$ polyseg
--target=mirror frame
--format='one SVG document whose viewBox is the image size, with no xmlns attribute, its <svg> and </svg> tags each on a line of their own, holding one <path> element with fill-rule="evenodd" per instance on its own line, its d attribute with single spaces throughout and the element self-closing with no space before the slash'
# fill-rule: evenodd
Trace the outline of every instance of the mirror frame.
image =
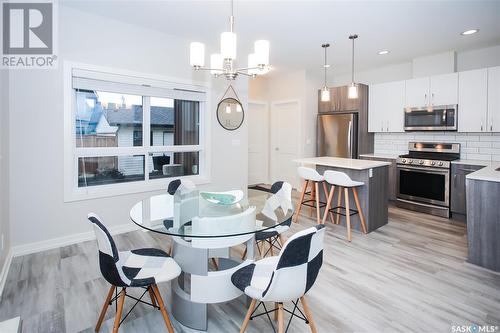
<svg viewBox="0 0 500 333">
<path fill-rule="evenodd" d="M 232 131 L 239 129 L 242 125 L 245 119 L 245 111 L 242 104 L 238 99 L 231 97 L 227 97 L 225 98 L 224 98 L 219 102 L 217 106 L 216 113 L 217 119 L 221 127 L 225 129 L 225 130 Z M 219 117 L 219 108 L 221 104 L 228 100 L 232 100 L 239 104 L 242 110 L 242 118 L 240 123 L 237 127 L 233 128 L 228 128 L 223 125 Z"/>
</svg>

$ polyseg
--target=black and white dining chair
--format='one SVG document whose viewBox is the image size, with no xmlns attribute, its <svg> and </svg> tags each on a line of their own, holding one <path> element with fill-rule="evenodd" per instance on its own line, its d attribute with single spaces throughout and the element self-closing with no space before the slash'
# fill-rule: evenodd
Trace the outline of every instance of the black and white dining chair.
<svg viewBox="0 0 500 333">
<path fill-rule="evenodd" d="M 293 317 L 297 317 L 309 324 L 311 332 L 315 333 L 317 330 L 313 320 L 311 311 L 305 299 L 305 295 L 313 285 L 317 277 L 323 261 L 323 245 L 325 226 L 321 224 L 314 227 L 309 228 L 295 234 L 285 243 L 279 256 L 269 257 L 250 263 L 233 273 L 231 280 L 234 285 L 252 299 L 240 331 L 242 333 L 246 330 L 249 320 L 261 315 L 266 314 L 272 326 L 273 325 L 268 313 L 274 312 L 278 320 L 278 333 L 284 333 L 284 311 L 291 314 L 287 329 Z M 284 310 L 283 302 L 293 302 L 293 311 Z M 264 302 L 275 302 L 275 308 L 268 311 Z M 262 304 L 265 312 L 261 314 L 253 315 Z M 297 307 L 300 299 L 304 312 Z M 297 309 L 301 315 L 296 314 Z M 257 300 L 259 304 L 255 307 Z"/>
<path fill-rule="evenodd" d="M 180 275 L 181 269 L 177 263 L 163 251 L 155 248 L 145 248 L 128 251 L 118 251 L 114 241 L 109 232 L 96 214 L 90 213 L 87 219 L 92 223 L 98 244 L 100 269 L 103 276 L 111 285 L 94 331 L 99 331 L 108 308 L 113 302 L 117 302 L 117 310 L 114 322 L 113 333 L 118 332 L 119 327 L 123 321 L 139 302 L 150 305 L 160 310 L 169 333 L 174 332 L 171 322 L 158 288 L 157 284 L 175 279 Z M 129 312 L 121 319 L 126 296 L 137 301 Z M 145 289 L 140 298 L 128 295 L 126 290 L 131 287 L 137 287 Z M 142 300 L 146 293 L 150 293 L 151 303 Z M 117 293 L 118 287 L 122 290 Z"/>
<path fill-rule="evenodd" d="M 271 192 L 273 195 L 268 198 L 261 213 L 268 218 L 272 220 L 277 221 L 276 209 L 281 209 L 284 216 L 289 211 L 293 211 L 292 196 L 292 186 L 288 182 L 278 181 L 271 186 Z M 255 238 L 258 250 L 261 257 L 265 257 L 268 254 L 274 255 L 273 249 L 281 250 L 284 243 L 283 234 L 290 229 L 293 215 L 291 215 L 285 222 L 275 227 L 260 231 L 255 234 Z M 264 251 L 264 246 L 266 243 L 269 245 L 268 249 Z M 242 260 L 246 255 L 246 250 L 242 256 Z"/>
</svg>

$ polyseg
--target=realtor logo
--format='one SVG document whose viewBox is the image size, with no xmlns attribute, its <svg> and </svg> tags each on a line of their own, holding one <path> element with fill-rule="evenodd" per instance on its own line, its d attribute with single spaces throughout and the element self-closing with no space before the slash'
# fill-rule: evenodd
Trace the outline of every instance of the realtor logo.
<svg viewBox="0 0 500 333">
<path fill-rule="evenodd" d="M 2 62 L 2 67 L 13 68 L 54 68 L 57 57 L 54 54 L 54 7 L 52 2 L 34 2 L 30 3 L 12 2 L 2 4 L 2 29 L 3 27 L 2 40 L 3 53 Z"/>
</svg>

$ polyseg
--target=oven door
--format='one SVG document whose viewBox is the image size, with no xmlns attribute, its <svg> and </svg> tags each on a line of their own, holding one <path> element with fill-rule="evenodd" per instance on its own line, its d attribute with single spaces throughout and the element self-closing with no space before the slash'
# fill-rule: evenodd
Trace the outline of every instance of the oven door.
<svg viewBox="0 0 500 333">
<path fill-rule="evenodd" d="M 456 106 L 441 106 L 439 107 L 433 107 L 422 109 L 409 109 L 405 110 L 404 123 L 404 127 L 405 131 L 457 131 L 457 118 L 456 114 L 457 108 Z"/>
<path fill-rule="evenodd" d="M 397 165 L 397 197 L 403 199 L 442 206 L 449 207 L 449 180 L 450 174 L 449 169 L 443 169 L 427 167 L 415 167 L 404 165 Z"/>
</svg>

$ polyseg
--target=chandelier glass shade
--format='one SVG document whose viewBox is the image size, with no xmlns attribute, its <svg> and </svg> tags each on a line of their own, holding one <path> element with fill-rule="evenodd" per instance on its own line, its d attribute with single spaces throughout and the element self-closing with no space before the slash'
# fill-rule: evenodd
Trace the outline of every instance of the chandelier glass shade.
<svg viewBox="0 0 500 333">
<path fill-rule="evenodd" d="M 248 55 L 248 63 L 247 67 L 240 68 L 236 68 L 235 64 L 237 53 L 237 36 L 234 31 L 233 0 L 231 1 L 230 31 L 221 33 L 220 38 L 220 53 L 210 54 L 210 67 L 205 67 L 205 44 L 198 42 L 192 42 L 190 45 L 190 64 L 194 70 L 207 70 L 216 77 L 223 76 L 230 80 L 234 80 L 239 74 L 253 77 L 265 74 L 270 71 L 269 58 L 270 43 L 266 40 L 257 40 L 254 44 L 254 52 Z"/>
</svg>

